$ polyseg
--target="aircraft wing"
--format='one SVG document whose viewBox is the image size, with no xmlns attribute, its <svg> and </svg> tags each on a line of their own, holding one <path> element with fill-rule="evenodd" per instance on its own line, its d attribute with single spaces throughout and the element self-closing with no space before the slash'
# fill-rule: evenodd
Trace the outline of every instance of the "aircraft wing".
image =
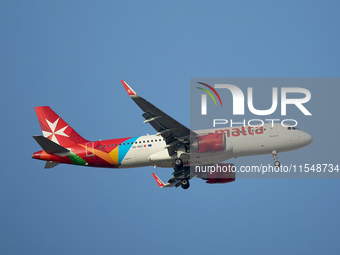
<svg viewBox="0 0 340 255">
<path fill-rule="evenodd" d="M 142 115 L 145 119 L 144 123 L 148 123 L 158 132 L 157 135 L 161 135 L 165 140 L 167 145 L 166 147 L 168 150 L 170 156 L 175 153 L 178 144 L 190 145 L 190 135 L 197 135 L 188 128 L 177 121 L 143 98 L 138 95 L 123 79 L 121 81 L 130 97 L 134 100 L 137 105 L 144 111 L 143 115 Z"/>
<path fill-rule="evenodd" d="M 157 183 L 160 188 L 172 187 L 176 186 L 176 187 L 180 185 L 180 180 L 176 180 L 173 175 L 172 177 L 171 177 L 167 183 L 165 183 L 154 173 L 152 173 L 153 176 Z"/>
<path fill-rule="evenodd" d="M 188 179 L 189 180 L 196 176 L 189 175 L 191 174 L 189 173 L 182 173 L 174 175 L 169 179 L 167 183 L 165 183 L 154 173 L 152 173 L 153 176 L 155 180 L 160 188 L 175 187 L 177 188 L 178 187 L 181 185 L 180 182 L 184 177 Z"/>
</svg>

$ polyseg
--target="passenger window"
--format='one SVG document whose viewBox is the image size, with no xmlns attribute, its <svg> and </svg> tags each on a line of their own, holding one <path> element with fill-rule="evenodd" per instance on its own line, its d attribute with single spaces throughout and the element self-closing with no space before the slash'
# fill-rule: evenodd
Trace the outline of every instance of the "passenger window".
<svg viewBox="0 0 340 255">
<path fill-rule="evenodd" d="M 125 145 L 125 143 L 122 144 Z"/>
<path fill-rule="evenodd" d="M 153 142 L 153 140 L 150 141 Z"/>
<path fill-rule="evenodd" d="M 102 148 L 101 144 L 99 147 L 100 148 Z"/>
<path fill-rule="evenodd" d="M 102 146 L 105 148 L 105 145 Z"/>
</svg>

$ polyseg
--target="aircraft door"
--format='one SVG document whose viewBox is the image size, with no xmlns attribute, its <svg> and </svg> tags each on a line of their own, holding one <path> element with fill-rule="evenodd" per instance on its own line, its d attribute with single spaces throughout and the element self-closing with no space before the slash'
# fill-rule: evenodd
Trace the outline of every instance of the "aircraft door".
<svg viewBox="0 0 340 255">
<path fill-rule="evenodd" d="M 271 122 L 269 127 L 270 131 L 270 137 L 277 137 L 278 135 L 278 124 L 276 124 L 276 123 L 272 125 Z"/>
<path fill-rule="evenodd" d="M 92 156 L 96 155 L 94 153 L 94 142 L 89 142 L 87 143 L 86 144 L 86 157 Z"/>
</svg>

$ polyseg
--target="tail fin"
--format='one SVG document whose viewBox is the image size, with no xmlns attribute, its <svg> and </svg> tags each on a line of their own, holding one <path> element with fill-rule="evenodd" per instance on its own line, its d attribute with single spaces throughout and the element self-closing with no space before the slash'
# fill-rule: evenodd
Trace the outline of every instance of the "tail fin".
<svg viewBox="0 0 340 255">
<path fill-rule="evenodd" d="M 40 107 L 34 107 L 42 130 L 43 136 L 62 146 L 75 143 L 80 143 L 89 142 L 82 137 L 74 130 L 48 106 L 44 106 Z"/>
</svg>

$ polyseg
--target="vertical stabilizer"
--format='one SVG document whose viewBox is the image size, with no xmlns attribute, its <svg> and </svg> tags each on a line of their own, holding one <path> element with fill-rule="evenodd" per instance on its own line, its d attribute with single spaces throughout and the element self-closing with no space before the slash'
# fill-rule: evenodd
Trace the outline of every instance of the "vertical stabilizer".
<svg viewBox="0 0 340 255">
<path fill-rule="evenodd" d="M 34 107 L 42 130 L 43 136 L 52 141 L 64 147 L 69 144 L 78 143 L 84 143 L 89 142 L 82 137 L 72 128 L 61 118 L 48 106 L 44 106 L 40 107 Z"/>
</svg>

